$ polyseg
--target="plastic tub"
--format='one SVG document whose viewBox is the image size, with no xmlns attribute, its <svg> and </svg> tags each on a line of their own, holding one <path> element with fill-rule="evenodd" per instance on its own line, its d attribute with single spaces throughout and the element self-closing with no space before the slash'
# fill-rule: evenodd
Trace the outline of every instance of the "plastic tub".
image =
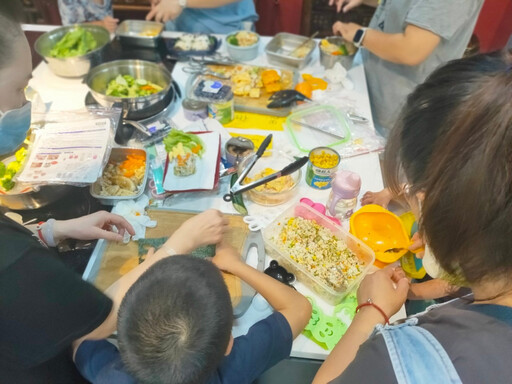
<svg viewBox="0 0 512 384">
<path fill-rule="evenodd" d="M 267 253 L 289 271 L 295 274 L 298 280 L 307 286 L 315 292 L 328 303 L 332 305 L 336 305 L 340 303 L 346 295 L 357 288 L 362 280 L 370 270 L 375 260 L 375 254 L 366 244 L 339 226 L 334 223 L 328 218 L 305 204 L 300 203 L 287 210 L 263 230 L 263 235 Z M 301 217 L 316 221 L 320 225 L 328 229 L 338 238 L 344 241 L 349 249 L 356 255 L 363 265 L 361 273 L 351 282 L 346 286 L 340 286 L 335 289 L 328 285 L 321 279 L 315 276 L 304 267 L 290 258 L 291 254 L 280 250 L 272 238 L 278 236 L 281 231 L 282 225 L 289 219 L 294 217 Z"/>
</svg>

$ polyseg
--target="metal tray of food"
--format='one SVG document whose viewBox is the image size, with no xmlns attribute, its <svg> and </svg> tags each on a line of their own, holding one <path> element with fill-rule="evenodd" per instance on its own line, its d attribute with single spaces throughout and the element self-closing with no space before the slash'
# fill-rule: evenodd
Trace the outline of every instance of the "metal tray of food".
<svg viewBox="0 0 512 384">
<path fill-rule="evenodd" d="M 301 48 L 299 49 L 304 51 L 297 53 L 301 54 L 296 57 L 290 55 L 308 39 L 307 37 L 283 32 L 284 33 L 278 33 L 267 45 L 264 49 L 270 64 L 296 69 L 303 69 L 310 61 L 317 44 L 314 40 L 310 41 Z"/>
<path fill-rule="evenodd" d="M 164 28 L 163 24 L 158 22 L 139 20 L 125 20 L 116 28 L 116 35 L 123 44 L 152 48 L 157 47 L 158 42 L 161 38 L 161 35 Z"/>
<path fill-rule="evenodd" d="M 137 192 L 133 195 L 124 196 L 104 195 L 100 195 L 101 188 L 100 179 L 99 179 L 90 186 L 90 193 L 92 197 L 99 199 L 102 204 L 109 205 L 113 205 L 117 202 L 123 200 L 130 200 L 139 198 L 144 193 L 147 182 L 149 171 L 149 155 L 145 149 L 128 147 L 113 147 L 108 162 L 120 162 L 125 160 L 130 155 L 139 155 L 143 154 L 145 157 L 145 172 L 142 181 L 138 187 Z"/>
<path fill-rule="evenodd" d="M 174 38 L 166 40 L 166 44 L 169 54 L 176 57 L 199 56 L 209 56 L 214 54 L 220 46 L 222 42 L 213 35 L 195 34 L 184 34 L 178 38 Z M 198 39 L 204 39 L 205 47 L 199 47 L 194 46 L 194 41 Z M 181 41 L 183 44 L 180 46 L 177 44 Z"/>
</svg>

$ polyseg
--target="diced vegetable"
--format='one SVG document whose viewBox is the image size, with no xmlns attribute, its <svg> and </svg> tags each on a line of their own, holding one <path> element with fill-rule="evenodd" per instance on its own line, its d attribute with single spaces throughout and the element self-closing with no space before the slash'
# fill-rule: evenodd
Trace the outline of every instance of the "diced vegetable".
<svg viewBox="0 0 512 384">
<path fill-rule="evenodd" d="M 110 81 L 107 87 L 106 95 L 110 96 L 119 97 L 137 97 L 146 96 L 162 91 L 163 89 L 162 87 L 156 84 L 150 82 L 144 79 L 136 79 L 129 75 L 118 75 L 115 79 Z"/>
<path fill-rule="evenodd" d="M 188 153 L 197 154 L 200 158 L 204 154 L 205 148 L 204 143 L 198 135 L 186 133 L 177 129 L 173 129 L 169 134 L 163 141 L 165 146 L 166 151 L 169 153 L 169 157 L 174 153 L 173 150 L 177 149 L 180 153 L 176 152 L 176 156 L 173 155 L 172 156 L 173 158 L 179 155 Z"/>
<path fill-rule="evenodd" d="M 12 180 L 16 174 L 21 168 L 25 159 L 26 155 L 26 148 L 22 148 L 16 152 L 15 155 L 16 160 L 11 162 L 7 166 L 2 162 L 0 162 L 0 187 L 7 191 L 11 190 L 16 185 Z"/>
</svg>

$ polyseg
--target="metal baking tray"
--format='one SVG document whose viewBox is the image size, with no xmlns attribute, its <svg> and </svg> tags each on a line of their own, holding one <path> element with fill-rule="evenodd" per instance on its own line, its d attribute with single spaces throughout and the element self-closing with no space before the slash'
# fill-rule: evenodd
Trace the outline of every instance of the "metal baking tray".
<svg viewBox="0 0 512 384">
<path fill-rule="evenodd" d="M 90 192 L 91 196 L 99 200 L 103 205 L 113 205 L 117 202 L 123 200 L 131 200 L 136 199 L 144 193 L 147 182 L 150 167 L 149 156 L 146 150 L 141 148 L 121 147 L 114 147 L 111 152 L 109 161 L 117 162 L 124 161 L 128 155 L 138 155 L 143 154 L 146 159 L 145 173 L 141 184 L 138 191 L 135 195 L 127 196 L 106 196 L 100 195 L 101 187 L 98 180 L 90 186 Z"/>
<path fill-rule="evenodd" d="M 293 69 L 301 69 L 308 65 L 311 60 L 312 55 L 317 45 L 317 43 L 313 40 L 304 45 L 310 49 L 306 56 L 302 58 L 298 58 L 290 56 L 291 53 L 308 39 L 308 37 L 282 32 L 284 33 L 279 33 L 266 45 L 265 50 L 269 63 Z"/>
<path fill-rule="evenodd" d="M 116 37 L 117 35 L 123 44 L 152 48 L 157 47 L 158 43 L 161 38 L 161 35 L 164 28 L 163 24 L 158 22 L 139 20 L 125 20 L 116 28 Z"/>
</svg>

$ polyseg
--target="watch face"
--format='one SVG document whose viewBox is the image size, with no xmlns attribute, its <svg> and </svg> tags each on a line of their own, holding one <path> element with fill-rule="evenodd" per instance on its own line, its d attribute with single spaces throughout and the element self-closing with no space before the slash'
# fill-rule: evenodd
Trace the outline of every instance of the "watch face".
<svg viewBox="0 0 512 384">
<path fill-rule="evenodd" d="M 364 31 L 362 30 L 364 29 L 358 29 L 355 34 L 353 40 L 354 43 L 359 43 L 362 37 Z"/>
</svg>

